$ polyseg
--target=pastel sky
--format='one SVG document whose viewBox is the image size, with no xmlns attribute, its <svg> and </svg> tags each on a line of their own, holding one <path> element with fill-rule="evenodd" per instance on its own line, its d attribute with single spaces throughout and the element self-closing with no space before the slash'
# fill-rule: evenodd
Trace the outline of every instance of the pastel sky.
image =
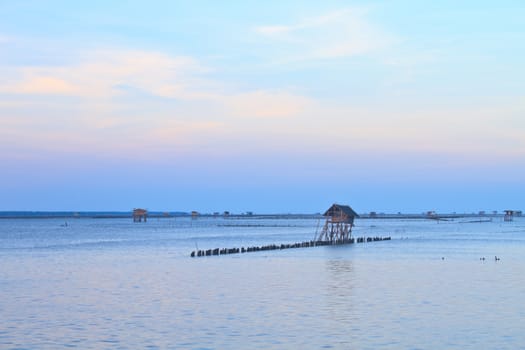
<svg viewBox="0 0 525 350">
<path fill-rule="evenodd" d="M 20 1 L 0 1 L 0 210 L 129 210 L 135 206 L 155 210 L 312 213 L 322 211 L 334 202 L 349 204 L 357 211 L 420 212 L 428 210 L 467 212 L 525 208 L 525 4 L 521 1 L 246 1 Z"/>
</svg>

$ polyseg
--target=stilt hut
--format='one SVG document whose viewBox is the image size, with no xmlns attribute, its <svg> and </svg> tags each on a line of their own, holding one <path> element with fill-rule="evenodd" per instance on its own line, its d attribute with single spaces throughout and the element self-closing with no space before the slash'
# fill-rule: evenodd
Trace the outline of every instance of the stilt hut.
<svg viewBox="0 0 525 350">
<path fill-rule="evenodd" d="M 504 221 L 513 221 L 513 219 L 515 212 L 514 210 L 505 210 Z"/>
<path fill-rule="evenodd" d="M 326 217 L 326 221 L 318 240 L 322 241 L 339 242 L 343 242 L 351 238 L 351 232 L 355 218 L 360 216 L 349 206 L 345 205 L 334 204 L 322 215 Z"/>
<path fill-rule="evenodd" d="M 146 209 L 136 208 L 134 209 L 133 210 L 133 221 L 136 222 L 142 222 L 142 219 L 145 223 L 147 220 L 147 211 Z"/>
</svg>

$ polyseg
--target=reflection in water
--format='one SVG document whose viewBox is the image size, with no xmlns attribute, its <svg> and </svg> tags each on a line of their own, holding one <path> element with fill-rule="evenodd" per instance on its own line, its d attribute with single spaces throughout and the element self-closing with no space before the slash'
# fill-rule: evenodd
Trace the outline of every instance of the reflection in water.
<svg viewBox="0 0 525 350">
<path fill-rule="evenodd" d="M 354 268 L 352 260 L 346 259 L 330 259 L 325 260 L 326 280 L 325 290 L 326 290 L 324 305 L 329 316 L 333 321 L 337 323 L 342 332 L 348 331 L 353 323 L 358 322 L 353 309 L 354 297 L 353 290 L 355 283 L 355 279 Z"/>
<path fill-rule="evenodd" d="M 328 279 L 327 282 L 327 288 L 331 291 L 330 294 L 335 297 L 342 297 L 351 298 L 351 291 L 353 287 L 354 279 L 354 269 L 352 261 L 347 259 L 332 259 L 325 261 L 325 266 Z"/>
</svg>

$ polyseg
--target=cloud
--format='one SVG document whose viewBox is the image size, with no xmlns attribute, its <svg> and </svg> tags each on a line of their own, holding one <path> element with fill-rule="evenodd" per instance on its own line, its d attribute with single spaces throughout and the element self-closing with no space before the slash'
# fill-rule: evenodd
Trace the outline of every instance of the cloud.
<svg viewBox="0 0 525 350">
<path fill-rule="evenodd" d="M 256 28 L 257 32 L 263 35 L 271 36 L 280 35 L 287 33 L 296 29 L 292 26 L 278 25 L 274 25 L 276 26 L 261 26 Z"/>
<path fill-rule="evenodd" d="M 20 68 L 14 72 L 10 72 L 9 77 L 0 87 L 0 92 L 18 94 L 43 94 L 72 95 L 85 98 L 102 97 L 109 97 L 122 94 L 122 86 L 130 86 L 145 93 L 161 96 L 166 96 L 166 86 L 170 87 L 170 97 L 187 96 L 188 92 L 184 87 L 189 84 L 192 77 L 207 70 L 191 58 L 183 56 L 173 57 L 161 53 L 129 50 L 100 50 L 82 54 L 77 63 L 60 66 L 37 66 Z"/>
<path fill-rule="evenodd" d="M 412 100 L 405 107 L 368 105 L 360 109 L 348 102 L 310 98 L 287 87 L 240 89 L 231 83 L 213 78 L 212 70 L 193 57 L 168 55 L 163 53 L 133 50 L 96 50 L 78 55 L 76 62 L 67 65 L 0 68 L 3 77 L 0 88 L 5 97 L 0 102 L 0 147 L 71 152 L 120 154 L 197 153 L 205 154 L 260 153 L 285 150 L 290 154 L 354 154 L 390 152 L 466 154 L 481 156 L 486 155 L 521 154 L 525 153 L 523 114 L 523 102 L 507 101 L 491 106 L 466 106 L 462 109 L 452 109 L 425 107 L 416 108 Z M 348 16 L 344 13 L 316 18 L 294 27 L 268 30 L 293 34 L 298 30 L 330 24 L 341 16 Z"/>
<path fill-rule="evenodd" d="M 286 91 L 275 91 L 259 90 L 257 91 L 237 94 L 226 98 L 224 102 L 233 112 L 236 116 L 257 117 L 284 117 L 297 116 L 313 103 L 308 98 L 292 94 Z"/>
<path fill-rule="evenodd" d="M 48 150 L 52 152 L 109 152 L 113 154 L 132 154 L 141 150 L 189 152 L 219 148 L 212 145 L 233 145 L 230 149 L 238 148 L 241 139 L 255 128 L 264 133 L 272 133 L 273 126 L 283 122 L 287 118 L 299 116 L 313 101 L 286 88 L 240 90 L 227 82 L 209 78 L 211 69 L 202 65 L 198 60 L 187 56 L 173 56 L 157 52 L 130 50 L 96 50 L 78 55 L 76 61 L 69 64 L 0 68 L 0 73 L 5 72 L 4 78 L 0 83 L 0 98 L 0 121 L 4 127 L 0 132 L 0 144 L 27 149 Z"/>
<path fill-rule="evenodd" d="M 188 102 L 201 102 L 214 105 L 226 115 L 232 116 L 255 117 L 280 117 L 296 115 L 308 104 L 308 99 L 290 92 L 285 89 L 260 89 L 232 92 L 235 88 L 226 82 L 213 80 L 205 75 L 212 70 L 199 63 L 196 59 L 185 56 L 171 56 L 156 52 L 124 50 L 99 50 L 83 54 L 78 58 L 79 62 L 68 65 L 40 67 L 24 67 L 10 71 L 4 83 L 0 85 L 0 92 L 9 94 L 30 95 L 67 95 L 92 100 L 105 100 L 128 96 L 134 94 L 147 95 Z"/>
<path fill-rule="evenodd" d="M 282 49 L 289 56 L 289 60 L 305 60 L 330 59 L 368 54 L 388 47 L 397 41 L 395 37 L 380 28 L 367 19 L 367 11 L 361 8 L 352 8 L 332 12 L 315 17 L 306 18 L 295 23 L 290 24 L 268 25 L 255 27 L 255 32 L 275 43 L 281 42 L 288 44 Z"/>
<path fill-rule="evenodd" d="M 43 94 L 74 95 L 79 93 L 80 91 L 77 87 L 62 79 L 46 76 L 40 76 L 31 76 L 18 83 L 13 84 L 10 88 L 5 90 L 13 93 L 24 94 Z"/>
</svg>

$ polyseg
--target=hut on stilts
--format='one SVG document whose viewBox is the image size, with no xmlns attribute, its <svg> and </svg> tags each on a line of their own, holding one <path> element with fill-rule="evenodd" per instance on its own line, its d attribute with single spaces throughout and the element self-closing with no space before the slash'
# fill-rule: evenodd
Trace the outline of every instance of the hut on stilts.
<svg viewBox="0 0 525 350">
<path fill-rule="evenodd" d="M 334 204 L 322 215 L 326 217 L 326 221 L 320 235 L 317 239 L 319 241 L 327 241 L 335 243 L 348 241 L 351 237 L 351 233 L 355 218 L 360 216 L 349 206 L 345 205 Z"/>
<path fill-rule="evenodd" d="M 147 222 L 147 217 L 148 213 L 146 209 L 139 208 L 135 208 L 134 210 L 133 208 L 133 214 L 132 214 L 134 223 L 135 222 L 142 222 L 142 220 L 145 222 Z"/>
<path fill-rule="evenodd" d="M 513 221 L 514 216 L 516 213 L 516 211 L 512 210 L 505 210 L 504 221 Z"/>
</svg>

